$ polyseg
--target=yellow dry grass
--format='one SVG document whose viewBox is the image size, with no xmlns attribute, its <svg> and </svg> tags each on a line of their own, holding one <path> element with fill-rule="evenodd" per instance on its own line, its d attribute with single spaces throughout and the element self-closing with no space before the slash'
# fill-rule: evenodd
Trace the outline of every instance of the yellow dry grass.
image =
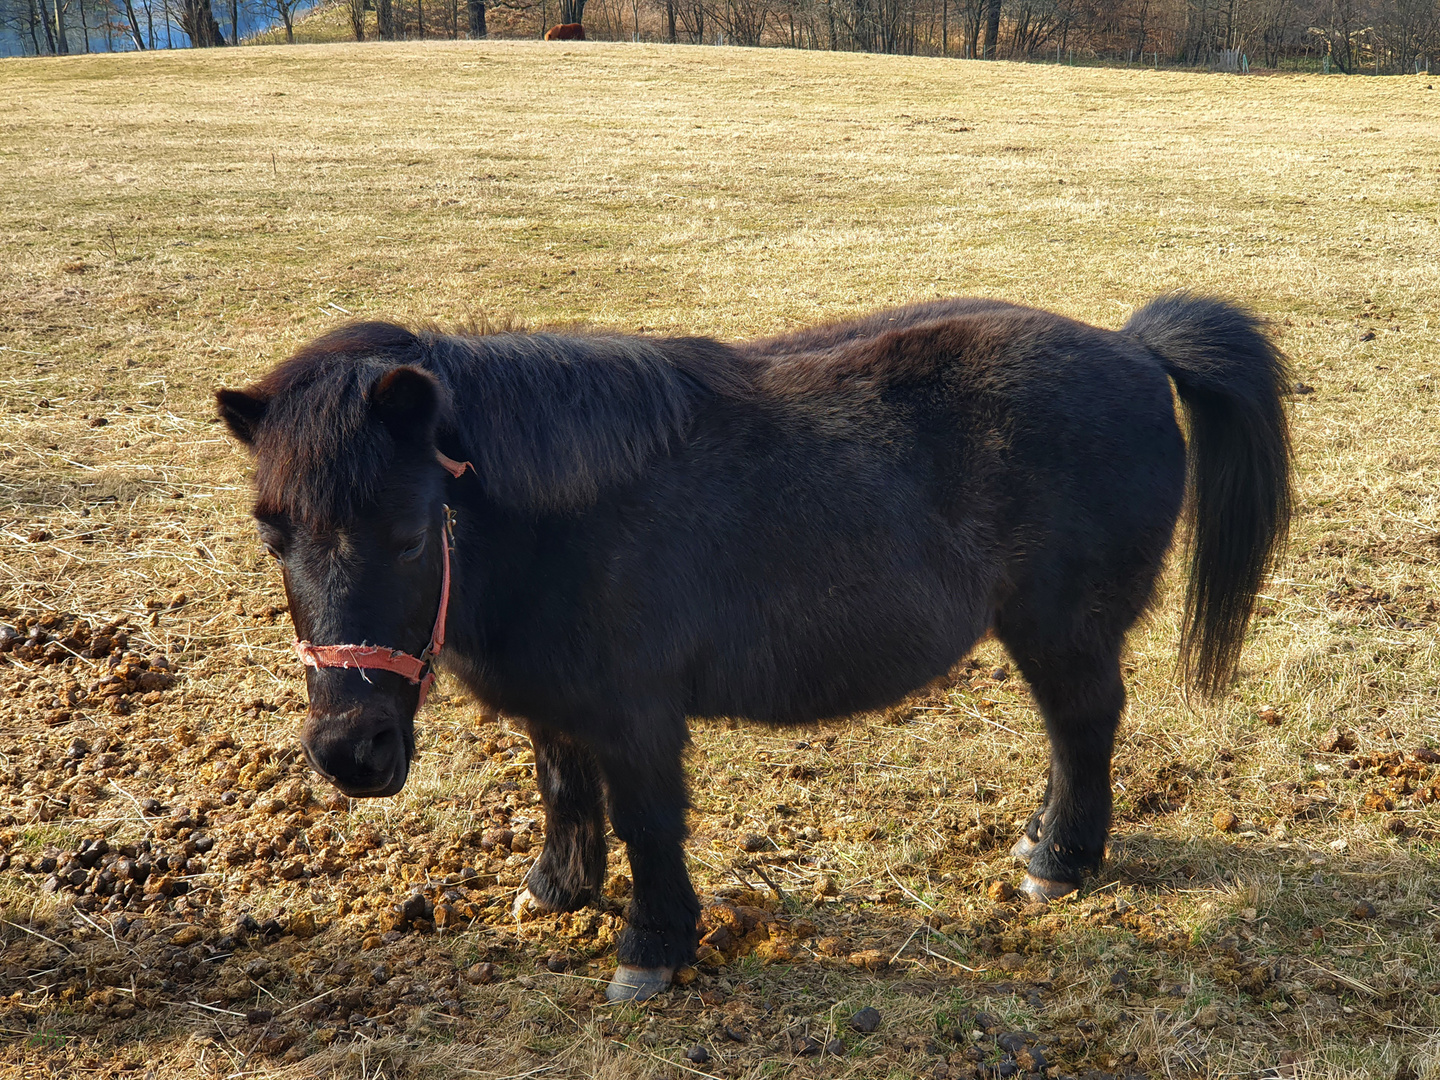
<svg viewBox="0 0 1440 1080">
<path fill-rule="evenodd" d="M 833 1034 L 859 1005 L 879 1006 L 894 1037 L 852 1041 L 845 1061 L 801 1063 L 723 1038 L 719 1010 L 684 1005 L 590 1013 L 570 987 L 604 968 L 479 988 L 461 1035 L 423 1014 L 372 1041 L 307 1050 L 300 1064 L 240 1052 L 200 1007 L 152 1010 L 143 1028 L 87 1026 L 75 1003 L 14 991 L 0 1068 L 99 1074 L 149 1062 L 160 1075 L 690 1075 L 684 1047 L 707 1041 L 716 1075 L 936 1076 L 935 1037 L 967 1003 L 1054 1036 L 1072 1067 L 1165 1076 L 1440 1076 L 1440 936 L 1435 807 L 1385 774 L 1385 752 L 1437 745 L 1437 380 L 1440 376 L 1440 93 L 1422 78 L 1234 77 L 734 49 L 489 42 L 274 48 L 17 61 L 0 64 L 0 362 L 0 604 L 120 618 L 180 662 L 185 688 L 166 718 L 276 746 L 291 744 L 303 689 L 280 620 L 241 616 L 284 601 L 250 539 L 244 460 L 211 422 L 210 389 L 257 375 L 303 340 L 351 315 L 459 323 L 476 316 L 745 337 L 940 294 L 991 294 L 1113 326 L 1153 293 L 1188 286 L 1240 299 L 1269 316 L 1309 392 L 1292 401 L 1301 493 L 1292 553 L 1269 591 L 1233 694 L 1212 706 L 1188 708 L 1175 681 L 1176 604 L 1170 595 L 1132 640 L 1131 705 L 1116 763 L 1117 821 L 1111 860 L 1086 895 L 1045 915 L 991 903 L 985 887 L 1016 875 L 1004 849 L 1040 794 L 1045 760 L 1037 720 L 1017 682 L 982 677 L 1005 658 L 986 645 L 971 679 L 886 715 L 797 733 L 698 725 L 692 868 L 702 895 L 754 878 L 736 844 L 748 832 L 807 849 L 819 865 L 768 870 L 828 933 L 894 958 L 883 975 L 825 963 L 737 964 L 712 977 L 731 1002 L 757 1002 Z M 444 695 L 423 722 L 425 751 L 403 796 L 343 814 L 442 842 L 464 830 L 514 766 L 465 754 L 476 710 Z M 75 733 L 38 724 L 46 676 L 10 666 L 0 739 L 62 746 Z M 141 828 L 117 795 L 98 818 L 23 829 L 19 844 Z M 56 913 L 33 877 L 7 873 L 0 884 L 9 922 Z M 187 781 L 159 773 L 130 782 L 127 795 L 183 796 Z M 1358 767 L 1316 745 L 1331 726 L 1355 733 Z M 248 903 L 333 905 L 277 882 Z M 465 956 L 484 925 L 425 947 Z M 78 950 L 86 936 L 61 911 L 50 930 Z M 810 904 L 822 875 L 842 898 Z M 1236 832 L 1216 834 L 1216 811 L 1235 814 Z M 551 923 L 530 938 L 542 956 Z M 1033 1000 L 1014 986 L 1050 984 Z"/>
</svg>

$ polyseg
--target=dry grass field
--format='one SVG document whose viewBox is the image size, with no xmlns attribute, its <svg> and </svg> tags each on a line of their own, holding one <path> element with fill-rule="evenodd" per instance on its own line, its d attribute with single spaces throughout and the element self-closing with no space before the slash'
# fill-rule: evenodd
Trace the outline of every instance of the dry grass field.
<svg viewBox="0 0 1440 1080">
<path fill-rule="evenodd" d="M 0 621 L 19 632 L 0 657 L 0 1070 L 27 1077 L 1154 1077 L 1440 1077 L 1440 504 L 1440 342 L 1440 92 L 1422 78 L 1237 77 L 731 49 L 491 42 L 274 48 L 5 61 L 0 84 Z M 211 389 L 247 380 L 350 314 L 456 325 L 475 319 L 745 337 L 940 294 L 998 295 L 1116 327 L 1143 298 L 1182 285 L 1241 299 L 1270 317 L 1302 380 L 1290 405 L 1298 450 L 1299 513 L 1289 556 L 1266 594 L 1235 686 L 1213 705 L 1186 704 L 1174 671 L 1178 605 L 1172 588 L 1130 645 L 1130 706 L 1116 760 L 1115 837 L 1103 871 L 1080 896 L 1045 907 L 1019 904 L 1009 846 L 1043 788 L 1045 745 L 1024 688 L 991 643 L 942 690 L 880 714 L 788 732 L 709 722 L 695 728 L 692 873 L 712 920 L 732 919 L 736 939 L 669 993 L 637 1008 L 602 1003 L 626 881 L 616 853 L 607 908 L 515 924 L 508 903 L 539 843 L 526 740 L 444 686 L 420 721 L 422 754 L 401 797 L 351 806 L 312 778 L 296 755 L 304 692 L 277 577 L 248 522 L 247 461 L 212 420 Z M 880 1014 L 871 1034 L 850 1022 L 866 1006 Z"/>
</svg>

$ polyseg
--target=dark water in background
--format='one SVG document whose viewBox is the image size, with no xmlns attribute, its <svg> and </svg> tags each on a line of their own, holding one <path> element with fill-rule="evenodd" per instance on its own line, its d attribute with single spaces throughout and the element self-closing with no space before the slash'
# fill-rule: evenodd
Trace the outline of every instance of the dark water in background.
<svg viewBox="0 0 1440 1080">
<path fill-rule="evenodd" d="M 35 54 L 27 25 L 18 17 L 27 7 L 27 0 L 0 0 L 0 58 Z M 107 52 L 112 42 L 115 51 L 135 51 L 121 0 L 114 0 L 113 27 L 110 33 L 111 42 L 107 43 L 105 29 L 95 24 L 99 16 L 87 10 L 86 19 L 91 22 L 89 52 Z M 238 6 L 238 25 L 241 39 L 282 24 L 277 14 L 262 9 L 252 0 L 241 0 Z M 189 38 L 172 22 L 167 35 L 163 0 L 153 0 L 153 20 L 156 49 L 189 47 Z M 66 19 L 66 32 L 72 54 L 86 52 L 76 4 L 72 3 Z M 212 9 L 228 42 L 232 36 L 229 0 L 212 0 Z M 147 7 L 152 0 L 132 0 L 138 22 L 148 44 Z M 322 0 L 305 0 L 296 11 L 294 18 L 298 19 Z M 46 54 L 47 46 L 43 28 L 37 25 L 36 32 L 42 54 Z M 48 1 L 53 19 L 53 0 Z M 172 0 L 172 14 L 177 6 Z"/>
</svg>

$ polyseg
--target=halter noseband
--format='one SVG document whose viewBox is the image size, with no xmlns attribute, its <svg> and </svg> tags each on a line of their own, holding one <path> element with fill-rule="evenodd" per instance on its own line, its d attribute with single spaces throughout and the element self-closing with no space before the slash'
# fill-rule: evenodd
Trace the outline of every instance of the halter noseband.
<svg viewBox="0 0 1440 1080">
<path fill-rule="evenodd" d="M 450 552 L 453 541 L 453 528 L 450 510 L 448 506 L 443 508 L 444 530 L 442 549 L 442 580 L 437 614 L 429 643 L 418 657 L 397 649 L 349 644 L 317 645 L 297 639 L 293 647 L 304 665 L 316 668 L 346 668 L 387 671 L 397 674 L 420 687 L 417 709 L 423 706 L 435 679 L 434 662 L 444 644 L 451 581 Z M 458 462 L 436 451 L 436 459 L 457 480 L 472 465 L 468 462 Z"/>
</svg>

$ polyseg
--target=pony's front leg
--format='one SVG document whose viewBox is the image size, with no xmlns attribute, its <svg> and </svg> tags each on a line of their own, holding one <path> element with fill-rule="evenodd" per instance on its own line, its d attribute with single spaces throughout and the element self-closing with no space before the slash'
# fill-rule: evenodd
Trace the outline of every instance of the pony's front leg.
<svg viewBox="0 0 1440 1080">
<path fill-rule="evenodd" d="M 598 766 L 589 750 L 568 737 L 533 724 L 529 731 L 536 759 L 535 772 L 546 813 L 544 848 L 514 903 L 517 917 L 527 906 L 554 912 L 575 910 L 595 900 L 602 888 L 606 863 L 606 841 L 602 783 Z"/>
<path fill-rule="evenodd" d="M 626 843 L 633 882 L 632 899 L 627 912 L 627 924 L 617 944 L 618 968 L 606 994 L 610 1001 L 645 1000 L 668 986 L 676 970 L 692 962 L 696 952 L 699 903 L 686 870 L 683 846 L 687 833 L 685 816 L 688 803 L 682 758 L 685 736 L 683 722 L 678 718 L 663 731 L 642 731 L 599 755 L 608 793 L 610 822 L 617 836 Z"/>
<path fill-rule="evenodd" d="M 1022 830 L 1021 836 L 1011 848 L 1011 854 L 1021 861 L 1027 863 L 1037 850 L 1044 827 L 1045 817 L 1050 804 L 1051 786 L 1047 777 L 1047 784 L 1039 807 L 1032 815 Z"/>
</svg>

